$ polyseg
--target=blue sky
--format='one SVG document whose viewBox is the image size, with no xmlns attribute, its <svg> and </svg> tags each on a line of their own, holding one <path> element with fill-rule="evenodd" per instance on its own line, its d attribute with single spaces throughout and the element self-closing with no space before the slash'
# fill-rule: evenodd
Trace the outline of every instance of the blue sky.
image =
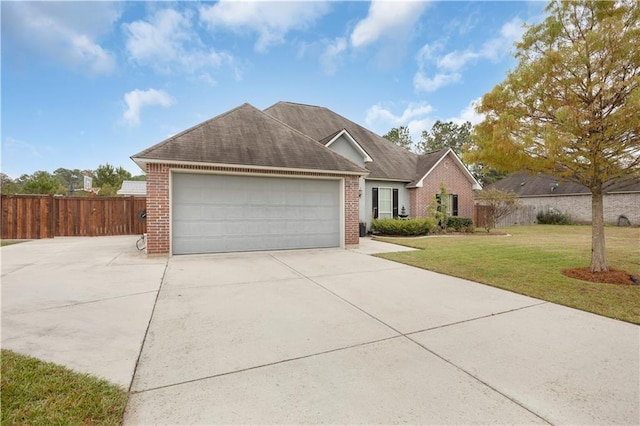
<svg viewBox="0 0 640 426">
<path fill-rule="evenodd" d="M 137 174 L 142 172 L 128 157 L 176 133 L 246 102 L 263 109 L 281 100 L 325 106 L 382 135 L 394 126 L 409 125 L 414 141 L 438 119 L 479 122 L 472 104 L 506 77 L 506 72 L 515 66 L 513 43 L 521 37 L 524 25 L 541 21 L 545 2 L 332 2 L 1 2 L 2 11 L 2 159 L 2 172 L 14 178 L 40 170 L 52 171 L 59 167 L 91 169 L 108 162 Z"/>
</svg>

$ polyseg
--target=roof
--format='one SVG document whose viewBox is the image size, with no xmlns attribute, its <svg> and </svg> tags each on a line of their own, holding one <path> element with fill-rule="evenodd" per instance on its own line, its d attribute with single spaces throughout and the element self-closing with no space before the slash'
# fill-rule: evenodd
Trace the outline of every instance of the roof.
<svg viewBox="0 0 640 426">
<path fill-rule="evenodd" d="M 411 182 L 416 178 L 416 167 L 420 156 L 394 144 L 386 139 L 324 107 L 287 102 L 279 102 L 265 109 L 266 113 L 320 142 L 328 143 L 339 132 L 344 129 L 350 134 L 357 143 L 374 160 L 366 165 L 370 173 L 366 178 L 373 179 L 397 180 Z"/>
<path fill-rule="evenodd" d="M 521 197 L 548 196 L 555 196 L 585 194 L 589 194 L 592 192 L 585 186 L 565 179 L 559 178 L 546 174 L 538 174 L 532 175 L 525 172 L 514 173 L 488 187 L 514 192 Z M 640 179 L 628 178 L 617 182 L 611 185 L 606 189 L 606 193 L 627 192 L 640 192 Z"/>
<path fill-rule="evenodd" d="M 117 191 L 117 195 L 127 195 L 146 196 L 146 181 L 132 181 L 126 180 L 122 182 L 121 189 Z"/>
<path fill-rule="evenodd" d="M 131 157 L 140 166 L 150 162 L 208 163 L 258 167 L 313 170 L 365 175 L 367 171 L 300 132 L 249 104 L 245 104 L 197 125 L 163 141 Z"/>
</svg>

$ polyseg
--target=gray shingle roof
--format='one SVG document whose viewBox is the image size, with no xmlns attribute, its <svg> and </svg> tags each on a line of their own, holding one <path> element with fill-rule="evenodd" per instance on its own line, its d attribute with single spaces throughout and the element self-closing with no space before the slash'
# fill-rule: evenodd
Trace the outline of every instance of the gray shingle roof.
<svg viewBox="0 0 640 426">
<path fill-rule="evenodd" d="M 139 164 L 151 161 L 207 163 L 330 171 L 367 174 L 365 170 L 305 135 L 249 104 L 245 104 L 186 130 L 132 156 L 133 160 Z"/>
<path fill-rule="evenodd" d="M 419 156 L 417 164 L 415 176 L 413 180 L 409 185 L 410 187 L 416 185 L 437 163 L 448 151 L 450 149 L 446 148 L 438 151 L 436 151 Z"/>
<path fill-rule="evenodd" d="M 122 195 L 131 195 L 146 196 L 146 181 L 136 181 L 124 180 L 122 183 L 121 189 L 117 191 L 117 194 Z"/>
<path fill-rule="evenodd" d="M 499 181 L 489 186 L 488 188 L 495 188 L 514 192 L 522 197 L 533 196 L 559 196 L 573 194 L 591 194 L 590 190 L 586 186 L 545 174 L 538 174 L 532 175 L 525 172 L 518 173 L 514 173 Z M 640 179 L 636 179 L 630 178 L 611 185 L 606 190 L 606 192 L 640 192 Z"/>
<path fill-rule="evenodd" d="M 416 175 L 419 156 L 398 146 L 365 128 L 328 109 L 323 107 L 286 102 L 279 102 L 267 108 L 265 112 L 283 122 L 318 141 L 328 141 L 338 132 L 345 128 L 374 161 L 365 166 L 370 172 L 368 179 L 386 179 L 410 182 L 416 179 L 420 179 Z"/>
</svg>

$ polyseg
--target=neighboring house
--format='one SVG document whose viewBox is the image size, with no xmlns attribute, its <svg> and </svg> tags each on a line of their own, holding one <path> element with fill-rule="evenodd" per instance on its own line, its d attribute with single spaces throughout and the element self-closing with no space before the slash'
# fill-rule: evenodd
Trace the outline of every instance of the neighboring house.
<svg viewBox="0 0 640 426">
<path fill-rule="evenodd" d="M 355 247 L 359 240 L 359 222 L 370 224 L 372 218 L 397 217 L 402 208 L 413 218 L 428 215 L 427 208 L 444 183 L 450 196 L 450 211 L 455 215 L 473 217 L 473 190 L 481 187 L 453 151 L 447 149 L 424 155 L 411 153 L 368 130 L 325 108 L 285 102 L 280 102 L 262 111 L 246 104 L 199 124 L 131 157 L 147 173 L 147 250 L 148 254 L 167 253 L 177 254 L 326 247 Z"/>
<path fill-rule="evenodd" d="M 523 209 L 501 220 L 501 226 L 507 226 L 517 224 L 534 224 L 537 213 L 553 210 L 566 214 L 574 221 L 581 223 L 590 223 L 592 219 L 591 201 L 592 197 L 590 190 L 585 186 L 549 175 L 543 174 L 532 175 L 523 172 L 512 174 L 488 187 L 515 192 L 519 198 Z M 627 179 L 607 187 L 603 196 L 604 214 L 605 223 L 617 224 L 622 215 L 633 225 L 640 225 L 640 179 Z"/>
<path fill-rule="evenodd" d="M 123 180 L 121 188 L 117 192 L 118 195 L 125 195 L 142 196 L 140 197 L 146 196 L 146 181 L 135 181 Z"/>
</svg>

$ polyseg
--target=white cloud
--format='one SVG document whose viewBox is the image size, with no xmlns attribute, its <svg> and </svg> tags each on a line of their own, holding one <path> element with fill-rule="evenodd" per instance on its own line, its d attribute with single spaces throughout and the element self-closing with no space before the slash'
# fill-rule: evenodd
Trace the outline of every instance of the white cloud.
<svg viewBox="0 0 640 426">
<path fill-rule="evenodd" d="M 3 2 L 3 35 L 12 38 L 21 48 L 34 51 L 60 61 L 71 67 L 87 67 L 95 74 L 112 72 L 116 66 L 114 54 L 99 45 L 96 39 L 112 29 L 113 25 L 120 17 L 120 5 L 104 2 L 75 3 L 57 2 Z"/>
<path fill-rule="evenodd" d="M 336 62 L 338 61 L 341 54 L 346 51 L 347 47 L 347 40 L 343 37 L 338 37 L 331 43 L 326 47 L 320 58 L 321 64 L 326 74 L 331 75 L 335 73 L 337 66 Z"/>
<path fill-rule="evenodd" d="M 216 30 L 220 27 L 225 27 L 234 30 L 254 32 L 258 34 L 258 39 L 254 47 L 257 52 L 266 52 L 271 45 L 283 43 L 287 32 L 304 29 L 310 26 L 318 19 L 326 14 L 329 10 L 329 3 L 325 2 L 285 1 L 281 2 L 249 1 L 236 1 L 222 0 L 213 5 L 200 7 L 200 19 L 206 23 L 211 30 Z"/>
<path fill-rule="evenodd" d="M 372 0 L 367 17 L 357 23 L 351 35 L 350 40 L 352 46 L 357 47 L 361 47 L 372 43 L 383 37 L 398 39 L 406 38 L 416 22 L 417 22 L 427 6 L 427 2 L 423 1 L 410 1 L 394 2 L 386 0 Z"/>
<path fill-rule="evenodd" d="M 406 105 L 400 114 L 396 114 L 394 110 L 396 106 L 392 103 L 372 105 L 367 111 L 365 122 L 374 131 L 381 135 L 387 133 L 391 128 L 405 126 L 409 128 L 412 139 L 415 144 L 419 142 L 422 135 L 422 131 L 431 129 L 436 120 L 440 120 L 446 122 L 451 121 L 457 124 L 462 124 L 468 121 L 473 125 L 477 124 L 484 120 L 484 115 L 475 112 L 475 108 L 482 99 L 478 98 L 471 101 L 465 108 L 461 110 L 458 116 L 444 119 L 433 115 L 434 111 L 433 107 L 426 102 L 410 103 Z"/>
<path fill-rule="evenodd" d="M 461 76 L 459 73 L 454 73 L 450 74 L 440 73 L 431 78 L 426 75 L 423 71 L 420 70 L 415 74 L 413 83 L 415 89 L 419 91 L 430 92 L 436 91 L 442 87 L 452 84 L 460 80 Z"/>
<path fill-rule="evenodd" d="M 483 121 L 485 117 L 484 114 L 480 114 L 476 112 L 476 107 L 481 101 L 481 97 L 473 100 L 463 109 L 458 117 L 454 117 L 447 120 L 448 121 L 452 121 L 457 124 L 462 124 L 468 121 L 473 125 L 475 125 Z"/>
<path fill-rule="evenodd" d="M 422 47 L 416 56 L 418 64 L 418 70 L 414 76 L 414 88 L 418 91 L 435 91 L 442 87 L 455 83 L 461 79 L 460 71 L 470 62 L 483 59 L 496 61 L 507 55 L 515 42 L 521 39 L 524 32 L 522 19 L 516 17 L 502 26 L 499 35 L 484 42 L 479 49 L 454 50 L 441 56 L 436 55 L 442 48 L 442 43 L 428 44 Z M 433 77 L 428 76 L 425 70 L 429 64 L 434 64 L 437 71 Z"/>
<path fill-rule="evenodd" d="M 437 53 L 441 51 L 444 47 L 444 43 L 440 40 L 430 44 L 425 44 L 418 52 L 416 56 L 417 61 L 421 64 L 434 59 Z"/>
<path fill-rule="evenodd" d="M 453 51 L 438 59 L 437 63 L 438 68 L 453 71 L 457 71 L 463 68 L 469 62 L 473 60 L 480 59 L 496 60 L 507 55 L 516 41 L 520 40 L 525 31 L 522 26 L 523 22 L 519 18 L 516 18 L 504 24 L 501 29 L 499 36 L 490 39 L 484 42 L 479 50 L 468 49 L 463 51 Z"/>
<path fill-rule="evenodd" d="M 147 90 L 142 90 L 136 89 L 123 95 L 127 107 L 123 115 L 123 119 L 130 124 L 135 125 L 139 124 L 140 120 L 140 113 L 142 108 L 144 107 L 156 105 L 167 107 L 173 104 L 173 99 L 164 91 L 151 88 Z"/>
<path fill-rule="evenodd" d="M 431 128 L 435 120 L 430 115 L 433 111 L 433 107 L 425 102 L 420 102 L 416 103 L 409 103 L 399 115 L 393 112 L 394 104 L 374 105 L 368 109 L 365 120 L 366 124 L 381 135 L 387 133 L 392 127 L 408 126 L 412 139 L 416 143 L 420 140 L 421 132 Z"/>
<path fill-rule="evenodd" d="M 146 20 L 140 20 L 123 25 L 126 37 L 126 49 L 130 60 L 141 65 L 148 65 L 159 71 L 169 72 L 177 68 L 192 73 L 204 68 L 218 68 L 224 63 L 233 64 L 233 57 L 226 53 L 204 46 L 196 30 L 192 28 L 192 17 L 189 11 L 181 13 L 173 9 L 163 9 L 156 12 Z"/>
<path fill-rule="evenodd" d="M 19 153 L 24 156 L 36 158 L 40 158 L 44 157 L 36 145 L 23 141 L 22 141 L 10 136 L 8 136 L 3 139 L 2 144 L 2 148 L 3 154 L 8 153 Z"/>
<path fill-rule="evenodd" d="M 448 53 L 442 57 L 437 60 L 437 68 L 450 71 L 457 71 L 461 69 L 471 60 L 476 59 L 482 56 L 480 52 L 476 52 L 468 50 L 461 52 L 457 51 L 453 51 Z"/>
</svg>

